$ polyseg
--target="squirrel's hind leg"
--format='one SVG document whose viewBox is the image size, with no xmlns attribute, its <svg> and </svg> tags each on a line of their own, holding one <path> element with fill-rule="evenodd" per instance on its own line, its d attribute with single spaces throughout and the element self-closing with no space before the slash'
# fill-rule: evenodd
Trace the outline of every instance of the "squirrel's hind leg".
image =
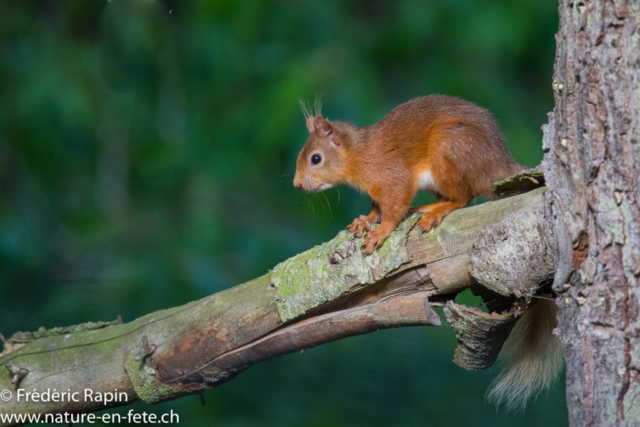
<svg viewBox="0 0 640 427">
<path fill-rule="evenodd" d="M 418 220 L 416 226 L 420 229 L 426 232 L 439 225 L 444 217 L 453 211 L 457 209 L 465 207 L 469 202 L 455 201 L 438 201 L 438 202 L 428 205 L 412 208 L 414 212 L 423 212 L 422 218 Z"/>
<path fill-rule="evenodd" d="M 413 206 L 409 208 L 408 213 L 408 214 L 412 214 L 417 212 L 420 213 L 425 213 L 432 209 L 433 206 L 437 204 L 438 203 L 433 203 L 431 204 L 419 206 Z M 444 202 L 449 200 L 446 198 L 438 193 L 434 193 L 435 196 L 437 200 L 437 202 Z"/>
</svg>

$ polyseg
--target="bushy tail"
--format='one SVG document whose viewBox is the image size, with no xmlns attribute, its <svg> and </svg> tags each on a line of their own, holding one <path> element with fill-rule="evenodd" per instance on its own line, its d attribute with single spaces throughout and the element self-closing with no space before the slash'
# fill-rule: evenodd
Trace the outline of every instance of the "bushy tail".
<svg viewBox="0 0 640 427">
<path fill-rule="evenodd" d="M 505 403 L 508 410 L 516 411 L 523 410 L 528 400 L 544 389 L 549 389 L 561 370 L 563 363 L 559 340 L 552 332 L 557 325 L 557 308 L 555 303 L 552 299 L 539 298 L 535 304 L 525 311 L 513 330 L 503 349 L 505 367 L 494 381 L 488 393 L 488 399 L 498 405 Z"/>
</svg>

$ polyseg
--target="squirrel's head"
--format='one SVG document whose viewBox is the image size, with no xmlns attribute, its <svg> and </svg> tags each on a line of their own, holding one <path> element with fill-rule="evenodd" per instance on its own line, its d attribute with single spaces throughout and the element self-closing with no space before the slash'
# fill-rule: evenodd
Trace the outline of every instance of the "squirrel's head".
<svg viewBox="0 0 640 427">
<path fill-rule="evenodd" d="M 323 191 L 345 181 L 345 172 L 347 168 L 347 155 L 346 151 L 348 140 L 346 135 L 341 135 L 334 125 L 320 115 L 307 117 L 306 123 L 309 134 L 309 139 L 300 153 L 297 160 L 297 166 L 294 181 L 295 187 L 311 192 Z"/>
</svg>

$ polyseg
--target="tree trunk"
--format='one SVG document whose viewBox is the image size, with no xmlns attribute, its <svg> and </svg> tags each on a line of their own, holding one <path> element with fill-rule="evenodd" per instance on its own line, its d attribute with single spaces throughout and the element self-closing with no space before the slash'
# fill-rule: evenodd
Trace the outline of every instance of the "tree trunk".
<svg viewBox="0 0 640 427">
<path fill-rule="evenodd" d="M 546 195 L 548 214 L 553 223 L 558 244 L 558 260 L 554 288 L 559 294 L 559 334 L 567 364 L 567 398 L 570 424 L 574 426 L 640 425 L 640 385 L 638 375 L 640 349 L 638 315 L 638 277 L 640 273 L 640 144 L 640 1 L 586 1 L 560 0 L 554 85 L 556 106 L 545 129 L 543 168 L 548 188 Z"/>
</svg>

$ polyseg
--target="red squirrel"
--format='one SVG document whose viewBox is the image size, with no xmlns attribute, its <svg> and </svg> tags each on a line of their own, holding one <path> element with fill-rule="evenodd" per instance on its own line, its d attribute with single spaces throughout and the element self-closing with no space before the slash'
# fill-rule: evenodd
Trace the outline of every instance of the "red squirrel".
<svg viewBox="0 0 640 427">
<path fill-rule="evenodd" d="M 488 111 L 462 99 L 440 95 L 432 95 L 413 99 L 397 107 L 374 125 L 362 128 L 343 122 L 324 119 L 317 110 L 313 116 L 304 109 L 309 138 L 298 157 L 294 185 L 307 191 L 321 191 L 339 184 L 347 184 L 369 194 L 372 206 L 371 214 L 355 219 L 347 228 L 358 237 L 367 232 L 363 247 L 367 255 L 380 247 L 406 214 L 417 191 L 429 190 L 436 195 L 437 203 L 410 209 L 423 214 L 415 225 L 426 232 L 439 225 L 444 217 L 456 209 L 466 207 L 477 195 L 494 196 L 493 182 L 525 169 L 512 158 L 494 118 Z M 555 302 L 540 300 L 523 314 L 505 347 L 508 354 L 506 369 L 498 376 L 489 394 L 490 399 L 511 409 L 522 409 L 529 398 L 539 391 L 551 385 L 562 367 L 562 361 L 558 339 L 551 333 L 556 324 Z M 380 221 L 380 226 L 372 230 L 372 225 Z"/>
<path fill-rule="evenodd" d="M 492 184 L 501 178 L 514 174 L 524 169 L 510 154 L 495 119 L 488 111 L 462 99 L 441 95 L 431 95 L 416 98 L 398 106 L 374 125 L 362 128 L 343 122 L 324 119 L 317 110 L 315 117 L 307 113 L 306 123 L 310 138 L 298 156 L 294 184 L 298 188 L 313 192 L 321 191 L 343 183 L 367 193 L 371 199 L 372 209 L 370 215 L 357 217 L 347 228 L 359 238 L 367 230 L 363 247 L 365 253 L 370 254 L 385 241 L 407 212 L 417 191 L 429 190 L 436 195 L 437 203 L 411 208 L 412 212 L 422 212 L 417 227 L 427 232 L 441 223 L 442 219 L 454 210 L 465 207 L 478 195 L 494 196 Z M 378 222 L 380 226 L 372 230 L 372 225 Z"/>
</svg>

